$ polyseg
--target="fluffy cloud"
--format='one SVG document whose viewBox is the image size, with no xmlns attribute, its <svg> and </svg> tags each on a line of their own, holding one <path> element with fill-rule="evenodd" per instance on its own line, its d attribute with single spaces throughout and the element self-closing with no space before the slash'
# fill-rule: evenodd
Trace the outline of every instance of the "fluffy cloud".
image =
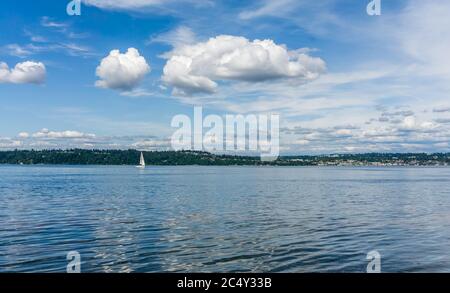
<svg viewBox="0 0 450 293">
<path fill-rule="evenodd" d="M 88 134 L 77 131 L 60 131 L 62 132 L 51 131 L 47 129 L 42 129 L 41 131 L 37 132 L 32 135 L 33 138 L 46 139 L 91 139 L 97 137 L 93 134 Z"/>
<path fill-rule="evenodd" d="M 349 129 L 340 129 L 336 131 L 336 134 L 340 136 L 348 136 L 352 135 L 352 131 Z"/>
<path fill-rule="evenodd" d="M 18 137 L 24 139 L 29 138 L 30 134 L 29 136 L 29 133 L 26 132 L 22 132 L 18 134 Z"/>
<path fill-rule="evenodd" d="M 100 79 L 96 83 L 96 87 L 115 89 L 123 91 L 129 91 L 137 86 L 151 69 L 144 58 L 140 55 L 138 50 L 134 48 L 129 48 L 125 54 L 121 54 L 119 50 L 112 50 L 109 55 L 102 60 L 101 64 L 97 67 L 96 74 Z"/>
<path fill-rule="evenodd" d="M 46 68 L 44 64 L 40 62 L 27 61 L 25 62 L 16 64 L 14 68 L 10 69 L 6 63 L 0 62 L 0 83 L 10 83 L 21 84 L 25 83 L 40 84 L 45 82 L 46 76 Z"/>
<path fill-rule="evenodd" d="M 408 116 L 407 118 L 406 116 L 400 126 L 400 130 L 431 130 L 436 128 L 438 126 L 434 123 L 429 121 L 420 122 L 422 123 L 417 122 L 417 120 L 415 116 Z"/>
<path fill-rule="evenodd" d="M 169 59 L 164 69 L 163 80 L 166 84 L 174 87 L 175 94 L 190 95 L 196 93 L 214 93 L 218 86 L 217 82 L 229 80 L 252 82 L 258 82 L 284 78 L 295 79 L 300 82 L 307 82 L 318 78 L 326 69 L 325 62 L 319 58 L 313 58 L 301 50 L 288 51 L 285 46 L 276 44 L 271 40 L 257 40 L 251 41 L 243 37 L 221 35 L 203 42 L 192 45 L 187 45 L 176 48 L 167 56 Z"/>
<path fill-rule="evenodd" d="M 0 149 L 10 149 L 19 148 L 22 146 L 22 142 L 17 140 L 13 140 L 9 138 L 4 138 L 0 137 Z"/>
<path fill-rule="evenodd" d="M 405 118 L 404 118 L 403 122 L 403 126 L 408 129 L 412 129 L 412 128 L 416 127 L 416 120 L 414 116 L 409 116 Z"/>
<path fill-rule="evenodd" d="M 282 129 L 281 141 L 281 145 L 288 148 L 290 152 L 294 153 L 315 154 L 324 154 L 350 152 L 448 152 L 448 140 L 450 136 L 450 127 L 438 128 L 439 126 L 431 122 L 420 122 L 412 116 L 404 119 L 406 121 L 396 126 L 381 124 L 378 126 L 374 126 L 355 128 L 347 135 L 340 135 L 336 133 L 336 127 L 318 128 L 291 127 Z"/>
</svg>

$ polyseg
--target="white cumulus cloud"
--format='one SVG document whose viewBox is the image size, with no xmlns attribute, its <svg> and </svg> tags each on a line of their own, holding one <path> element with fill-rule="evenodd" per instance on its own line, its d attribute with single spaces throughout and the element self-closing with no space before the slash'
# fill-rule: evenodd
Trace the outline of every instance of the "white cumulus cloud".
<svg viewBox="0 0 450 293">
<path fill-rule="evenodd" d="M 18 135 L 18 137 L 24 139 L 29 138 L 30 134 L 29 136 L 29 133 L 25 132 L 20 132 Z"/>
<path fill-rule="evenodd" d="M 40 131 L 33 134 L 32 136 L 33 138 L 48 139 L 91 139 L 97 137 L 93 134 L 90 134 L 84 133 L 77 131 L 69 131 L 71 130 L 58 132 L 59 131 L 51 131 L 45 128 Z"/>
<path fill-rule="evenodd" d="M 129 91 L 136 87 L 151 70 L 149 65 L 143 56 L 141 56 L 138 50 L 134 48 L 129 48 L 127 52 L 123 54 L 118 50 L 112 50 L 109 55 L 102 60 L 100 65 L 97 67 L 96 74 L 100 79 L 96 83 L 97 87 L 114 89 L 124 91 Z"/>
<path fill-rule="evenodd" d="M 46 78 L 46 68 L 44 64 L 40 62 L 27 61 L 20 63 L 16 64 L 15 67 L 10 69 L 8 65 L 4 62 L 0 62 L 0 83 L 6 83 L 25 84 L 23 83 L 39 84 L 44 83 Z"/>
<path fill-rule="evenodd" d="M 17 140 L 13 140 L 9 138 L 4 138 L 0 137 L 0 149 L 11 149 L 18 148 L 22 146 L 22 142 Z"/>
<path fill-rule="evenodd" d="M 326 64 L 322 59 L 311 57 L 301 50 L 290 51 L 283 45 L 279 45 L 271 40 L 255 40 L 251 41 L 243 37 L 225 35 L 221 35 L 204 42 L 197 43 L 193 45 L 186 45 L 176 48 L 167 55 L 168 59 L 162 79 L 167 84 L 174 87 L 174 93 L 188 95 L 195 93 L 212 93 L 216 91 L 219 81 L 231 80 L 235 81 L 258 82 L 286 78 L 295 79 L 301 82 L 307 82 L 318 78 L 326 69 Z"/>
</svg>

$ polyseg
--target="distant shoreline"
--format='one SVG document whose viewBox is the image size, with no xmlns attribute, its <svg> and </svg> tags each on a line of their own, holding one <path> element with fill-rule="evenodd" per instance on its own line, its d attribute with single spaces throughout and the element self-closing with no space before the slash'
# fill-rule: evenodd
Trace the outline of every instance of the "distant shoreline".
<svg viewBox="0 0 450 293">
<path fill-rule="evenodd" d="M 356 154 L 341 154 L 298 156 L 283 156 L 272 162 L 264 162 L 258 157 L 231 155 L 221 155 L 204 152 L 190 151 L 153 151 L 144 153 L 146 163 L 151 166 L 306 166 L 374 167 L 443 167 L 450 166 L 450 153 L 437 153 L 433 154 L 417 153 L 378 153 Z M 47 165 L 52 166 L 59 165 L 82 166 L 133 166 L 139 164 L 140 150 L 93 150 L 73 149 L 71 150 L 26 150 L 0 151 L 0 165 Z"/>
<path fill-rule="evenodd" d="M 341 169 L 350 168 L 371 168 L 375 169 L 380 168 L 424 168 L 450 168 L 450 165 L 198 165 L 192 164 L 194 165 L 150 165 L 145 167 L 148 169 L 159 167 L 221 167 L 225 168 L 232 167 L 240 167 L 244 168 L 248 167 L 261 168 L 343 168 Z M 23 164 L 25 165 L 17 164 L 6 164 L 0 163 L 0 168 L 3 167 L 106 167 L 124 167 L 133 168 L 133 165 L 101 165 L 91 164 L 87 165 L 75 164 Z"/>
</svg>

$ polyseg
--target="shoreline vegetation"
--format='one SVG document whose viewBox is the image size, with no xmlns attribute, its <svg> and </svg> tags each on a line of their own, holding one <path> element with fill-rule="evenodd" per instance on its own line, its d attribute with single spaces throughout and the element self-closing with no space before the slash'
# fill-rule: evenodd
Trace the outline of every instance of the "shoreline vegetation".
<svg viewBox="0 0 450 293">
<path fill-rule="evenodd" d="M 150 151 L 143 152 L 145 160 L 149 166 L 185 166 L 190 165 L 213 166 L 450 166 L 450 153 L 437 153 L 433 154 L 419 153 L 381 153 L 314 155 L 294 156 L 283 156 L 272 162 L 264 162 L 257 156 L 221 155 L 197 151 Z M 97 150 L 71 149 L 69 150 L 24 150 L 0 151 L 0 165 L 119 165 L 138 165 L 141 151 L 135 150 Z"/>
</svg>

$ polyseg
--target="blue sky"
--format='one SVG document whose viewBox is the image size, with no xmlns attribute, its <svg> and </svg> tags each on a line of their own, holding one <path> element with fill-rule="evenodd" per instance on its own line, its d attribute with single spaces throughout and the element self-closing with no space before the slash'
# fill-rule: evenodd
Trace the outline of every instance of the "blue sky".
<svg viewBox="0 0 450 293">
<path fill-rule="evenodd" d="M 382 16 L 368 16 L 365 9 L 370 0 L 331 0 L 315 1 L 293 0 L 238 1 L 180 0 L 83 0 L 81 16 L 68 16 L 65 10 L 69 0 L 5 1 L 0 12 L 0 149 L 81 147 L 159 149 L 168 148 L 168 138 L 174 130 L 169 125 L 175 114 L 192 114 L 194 105 L 204 107 L 206 114 L 280 113 L 282 151 L 288 154 L 385 151 L 414 152 L 449 152 L 450 122 L 450 57 L 450 2 L 442 0 L 423 1 L 413 0 L 382 0 Z M 114 65 L 118 59 L 127 65 L 119 71 Z M 199 50 L 204 53 L 200 59 L 196 54 Z"/>
</svg>

